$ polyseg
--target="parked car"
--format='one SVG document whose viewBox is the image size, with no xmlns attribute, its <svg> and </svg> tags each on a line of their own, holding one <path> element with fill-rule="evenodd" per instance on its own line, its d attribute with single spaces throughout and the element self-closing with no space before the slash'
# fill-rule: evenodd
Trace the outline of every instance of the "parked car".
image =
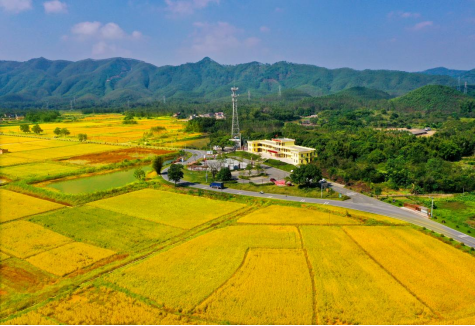
<svg viewBox="0 0 475 326">
<path fill-rule="evenodd" d="M 224 189 L 224 183 L 222 182 L 212 182 L 210 185 L 211 188 L 220 189 Z"/>
</svg>

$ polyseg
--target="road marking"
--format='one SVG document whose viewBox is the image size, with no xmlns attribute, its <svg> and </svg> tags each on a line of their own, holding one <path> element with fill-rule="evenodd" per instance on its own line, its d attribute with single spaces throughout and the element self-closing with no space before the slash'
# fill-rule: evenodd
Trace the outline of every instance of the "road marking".
<svg viewBox="0 0 475 326">
<path fill-rule="evenodd" d="M 269 196 L 266 198 L 272 198 L 274 196 Z"/>
<path fill-rule="evenodd" d="M 324 202 L 325 205 L 328 205 L 330 203 L 328 202 Z"/>
<path fill-rule="evenodd" d="M 243 193 L 241 192 L 236 193 L 239 195 Z"/>
<path fill-rule="evenodd" d="M 301 202 L 305 202 L 305 200 L 303 199 L 301 200 L 299 201 Z"/>
<path fill-rule="evenodd" d="M 470 237 L 467 235 L 458 235 L 458 237 L 463 238 Z"/>
<path fill-rule="evenodd" d="M 353 196 L 357 194 L 355 192 L 351 192 L 346 194 L 348 195 L 346 196 Z"/>
</svg>

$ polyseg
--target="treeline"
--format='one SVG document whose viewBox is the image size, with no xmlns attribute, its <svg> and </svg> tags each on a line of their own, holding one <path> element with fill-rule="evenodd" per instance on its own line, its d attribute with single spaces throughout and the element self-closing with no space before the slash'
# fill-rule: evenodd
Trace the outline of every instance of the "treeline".
<svg viewBox="0 0 475 326">
<path fill-rule="evenodd" d="M 296 124 L 286 124 L 282 132 L 284 136 L 296 139 L 298 144 L 305 146 L 316 148 L 318 156 L 316 162 L 329 178 L 341 180 L 347 183 L 354 183 L 358 181 L 365 181 L 368 185 L 382 183 L 393 189 L 410 188 L 413 193 L 448 192 L 460 192 L 464 189 L 470 191 L 475 190 L 475 171 L 472 167 L 463 169 L 458 161 L 464 156 L 472 156 L 475 151 L 475 122 L 463 122 L 452 120 L 447 122 L 441 130 L 432 137 L 416 137 L 408 133 L 400 131 L 384 131 L 365 128 L 356 130 L 344 129 L 338 131 L 322 129 L 317 130 L 303 127 Z"/>
</svg>

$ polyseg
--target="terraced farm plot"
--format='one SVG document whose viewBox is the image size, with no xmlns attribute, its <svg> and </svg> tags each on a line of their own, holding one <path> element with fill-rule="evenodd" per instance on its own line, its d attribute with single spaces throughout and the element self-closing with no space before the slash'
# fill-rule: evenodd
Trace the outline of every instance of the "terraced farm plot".
<svg viewBox="0 0 475 326">
<path fill-rule="evenodd" d="M 1 324 L 6 325 L 55 325 L 59 324 L 50 319 L 49 319 L 42 315 L 38 313 L 33 311 L 22 315 L 18 317 L 9 320 Z"/>
<path fill-rule="evenodd" d="M 324 324 L 407 324 L 427 322 L 433 317 L 429 309 L 408 291 L 355 244 L 340 227 L 301 226 L 301 230 L 304 244 L 313 270 L 315 281 L 317 313 L 319 323 Z M 373 227 L 361 227 L 369 230 Z M 389 250 L 388 246 L 383 250 Z"/>
<path fill-rule="evenodd" d="M 141 218 L 147 220 L 185 229 L 190 229 L 214 219 L 245 207 L 243 204 L 215 200 L 199 197 L 149 189 L 142 190 L 130 193 L 93 202 L 88 205 L 105 209 Z"/>
<path fill-rule="evenodd" d="M 345 231 L 370 255 L 390 273 L 431 308 L 447 318 L 458 318 L 475 314 L 475 259 L 468 255 L 438 240 L 409 228 L 381 227 L 366 228 L 362 227 L 345 227 Z"/>
<path fill-rule="evenodd" d="M 25 164 L 0 168 L 0 175 L 3 175 L 12 178 L 24 179 L 34 177 L 41 177 L 58 175 L 60 174 L 74 172 L 80 170 L 80 167 L 73 166 L 56 163 L 44 162 L 46 163 L 39 163 Z"/>
<path fill-rule="evenodd" d="M 63 205 L 40 199 L 22 194 L 10 191 L 4 189 L 0 189 L 0 222 L 4 222 L 18 219 L 23 217 L 48 211 L 63 207 Z"/>
<path fill-rule="evenodd" d="M 89 154 L 78 156 L 72 157 L 67 161 L 74 162 L 85 162 L 88 164 L 107 164 L 121 162 L 126 159 L 128 160 L 141 159 L 148 157 L 159 156 L 165 156 L 174 153 L 173 151 L 153 149 L 141 148 L 125 148 L 127 149 L 122 149 L 100 153 L 93 154 Z"/>
<path fill-rule="evenodd" d="M 58 148 L 66 146 L 72 146 L 77 145 L 77 143 L 68 141 L 50 140 L 44 139 L 26 138 L 32 140 L 31 141 L 21 142 L 16 142 L 14 141 L 10 143 L 2 144 L 3 147 L 8 149 L 10 153 L 27 152 L 33 150 L 43 149 L 48 148 Z M 17 137 L 10 137 L 12 138 L 16 138 L 16 140 L 21 140 L 25 138 Z"/>
<path fill-rule="evenodd" d="M 93 264 L 94 263 L 115 254 L 114 251 L 97 247 L 83 243 L 75 242 L 38 254 L 27 259 L 28 262 L 35 266 L 55 275 L 62 276 Z"/>
<path fill-rule="evenodd" d="M 168 308 L 181 309 L 187 312 L 204 300 L 233 275 L 243 261 L 247 248 L 297 249 L 300 245 L 297 229 L 291 226 L 256 226 L 243 225 L 227 227 L 210 232 L 171 249 L 165 252 L 157 254 L 143 261 L 110 274 L 104 279 L 135 293 L 147 297 Z"/>
<path fill-rule="evenodd" d="M 27 221 L 13 221 L 13 222 L 2 224 L 0 226 L 0 236 L 1 240 L 0 245 L 0 249 L 7 254 L 22 258 L 25 258 L 62 245 L 71 242 L 72 240 L 59 234 Z"/>
<path fill-rule="evenodd" d="M 55 301 L 37 310 L 44 316 L 49 316 L 63 323 L 73 325 L 106 325 L 110 324 L 115 325 L 183 325 L 196 324 L 196 322 L 188 318 L 170 314 L 164 311 L 146 304 L 121 292 L 115 291 L 105 287 L 93 287 L 91 288 L 81 289 L 63 299 Z"/>
<path fill-rule="evenodd" d="M 330 225 L 342 225 L 361 224 L 358 220 L 329 213 L 315 210 L 285 206 L 271 205 L 273 206 L 266 207 L 253 212 L 239 219 L 239 223 L 264 224 L 307 224 Z"/>
<path fill-rule="evenodd" d="M 124 251 L 129 252 L 164 241 L 184 231 L 181 229 L 156 223 L 111 211 L 89 206 L 82 206 L 84 207 L 69 208 L 35 216 L 30 221 L 42 225 L 51 230 L 69 237 L 77 241 L 89 243 L 100 247 L 118 251 Z"/>
<path fill-rule="evenodd" d="M 270 325 L 277 324 L 312 324 L 313 307 L 312 290 L 312 283 L 303 250 L 273 249 L 250 249 L 243 265 L 225 284 L 195 309 L 198 314 L 212 320 L 227 321 L 233 324 L 266 324 Z"/>
</svg>

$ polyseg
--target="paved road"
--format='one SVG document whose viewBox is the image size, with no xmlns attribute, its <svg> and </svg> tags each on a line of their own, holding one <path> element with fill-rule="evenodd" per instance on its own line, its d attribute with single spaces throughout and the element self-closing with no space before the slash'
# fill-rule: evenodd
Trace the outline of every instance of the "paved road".
<svg viewBox="0 0 475 326">
<path fill-rule="evenodd" d="M 464 234 L 458 231 L 428 219 L 410 211 L 382 202 L 378 200 L 335 185 L 331 187 L 335 190 L 352 198 L 349 200 L 343 201 L 329 200 L 314 198 L 282 195 L 267 193 L 262 194 L 258 192 L 240 190 L 231 188 L 221 189 L 214 189 L 206 185 L 184 181 L 178 184 L 204 190 L 220 192 L 236 195 L 248 196 L 306 203 L 311 203 L 328 205 L 363 211 L 387 216 L 402 220 L 416 225 L 425 227 L 436 232 L 452 238 L 469 246 L 475 248 L 475 238 Z M 193 155 L 185 163 L 191 162 L 203 157 L 206 151 L 192 150 L 186 150 Z M 164 169 L 162 176 L 168 181 L 167 169 Z"/>
</svg>

